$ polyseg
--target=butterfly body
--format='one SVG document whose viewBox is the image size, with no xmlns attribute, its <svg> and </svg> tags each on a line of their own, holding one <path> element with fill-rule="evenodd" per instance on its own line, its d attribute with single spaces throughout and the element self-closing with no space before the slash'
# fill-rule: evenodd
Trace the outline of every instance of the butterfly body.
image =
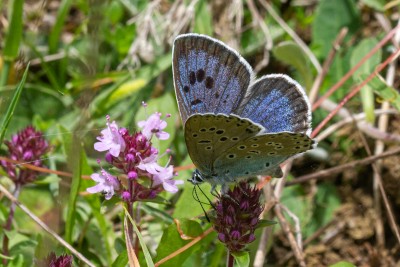
<svg viewBox="0 0 400 267">
<path fill-rule="evenodd" d="M 266 75 L 254 81 L 254 75 L 250 66 L 238 53 L 221 42 L 204 35 L 192 34 L 185 34 L 177 37 L 174 44 L 173 57 L 173 69 L 175 89 L 178 104 L 185 131 L 185 139 L 189 155 L 197 169 L 194 173 L 191 182 L 196 184 L 206 181 L 213 185 L 230 183 L 246 177 L 253 177 L 257 175 L 270 175 L 274 177 L 283 176 L 279 164 L 294 155 L 305 152 L 313 147 L 314 141 L 309 137 L 311 117 L 310 105 L 304 92 L 299 84 L 287 76 L 280 74 Z"/>
</svg>

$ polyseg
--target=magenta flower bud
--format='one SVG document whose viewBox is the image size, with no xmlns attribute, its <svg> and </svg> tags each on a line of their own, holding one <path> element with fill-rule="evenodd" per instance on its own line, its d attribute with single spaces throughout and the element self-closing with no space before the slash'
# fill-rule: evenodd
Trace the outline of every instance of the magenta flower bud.
<svg viewBox="0 0 400 267">
<path fill-rule="evenodd" d="M 113 163 L 113 157 L 108 151 L 105 156 L 106 163 L 107 162 L 111 164 Z"/>
<path fill-rule="evenodd" d="M 225 243 L 226 240 L 225 235 L 226 234 L 220 233 L 218 234 L 218 238 L 221 242 Z"/>
<path fill-rule="evenodd" d="M 136 179 L 138 177 L 137 172 L 132 170 L 133 171 L 129 171 L 127 176 L 128 176 L 129 179 Z"/>
<path fill-rule="evenodd" d="M 128 162 L 133 162 L 135 160 L 135 156 L 133 154 L 129 153 L 125 155 L 125 160 Z"/>
<path fill-rule="evenodd" d="M 130 200 L 131 196 L 131 195 L 128 191 L 124 191 L 123 193 L 122 191 L 122 196 L 121 196 L 123 200 L 128 201 Z"/>
<path fill-rule="evenodd" d="M 235 230 L 233 230 L 233 232 L 232 230 L 230 234 L 232 238 L 232 239 L 237 240 L 240 238 L 241 234 L 239 231 Z"/>
</svg>

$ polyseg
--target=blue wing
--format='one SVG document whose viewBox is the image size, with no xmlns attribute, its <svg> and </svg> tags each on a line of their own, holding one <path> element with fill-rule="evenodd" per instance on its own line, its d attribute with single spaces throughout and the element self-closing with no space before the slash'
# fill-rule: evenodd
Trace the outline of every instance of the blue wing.
<svg viewBox="0 0 400 267">
<path fill-rule="evenodd" d="M 265 127 L 265 132 L 269 133 L 286 132 L 293 132 L 304 133 L 310 136 L 311 130 L 311 110 L 309 102 L 305 93 L 301 86 L 296 81 L 285 75 L 281 74 L 265 75 L 253 83 L 250 87 L 247 94 L 242 100 L 239 106 L 233 113 L 245 118 L 247 118 Z"/>
<path fill-rule="evenodd" d="M 229 114 L 235 110 L 245 95 L 252 78 L 252 70 L 248 63 L 235 51 L 216 39 L 211 38 L 207 36 L 196 34 L 185 34 L 177 37 L 174 42 L 173 55 L 173 68 L 175 91 L 180 112 L 183 123 L 185 123 L 189 116 L 196 113 L 212 113 L 216 114 L 220 113 Z"/>
</svg>

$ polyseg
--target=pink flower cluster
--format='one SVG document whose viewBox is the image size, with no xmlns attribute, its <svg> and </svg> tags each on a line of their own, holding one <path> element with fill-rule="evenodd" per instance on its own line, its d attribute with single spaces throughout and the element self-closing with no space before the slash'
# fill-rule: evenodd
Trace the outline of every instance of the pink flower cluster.
<svg viewBox="0 0 400 267">
<path fill-rule="evenodd" d="M 105 158 L 107 162 L 111 164 L 122 173 L 126 175 L 128 181 L 127 185 L 123 185 L 119 179 L 102 168 L 101 172 L 92 174 L 91 178 L 98 184 L 86 190 L 90 193 L 104 192 L 107 200 L 111 198 L 117 191 L 125 201 L 132 202 L 142 200 L 155 198 L 157 194 L 164 190 L 173 193 L 178 191 L 177 185 L 184 182 L 180 180 L 174 180 L 173 166 L 162 167 L 157 162 L 159 155 L 159 151 L 152 146 L 151 140 L 154 135 L 161 140 L 165 140 L 169 138 L 169 134 L 163 131 L 167 125 L 166 121 L 161 119 L 161 113 L 155 113 L 149 117 L 146 121 L 139 121 L 138 126 L 143 130 L 130 134 L 126 128 L 119 128 L 114 120 L 111 124 L 109 116 L 107 116 L 107 128 L 101 131 L 101 136 L 97 137 L 98 141 L 94 145 L 95 150 L 102 152 L 107 151 Z"/>
</svg>

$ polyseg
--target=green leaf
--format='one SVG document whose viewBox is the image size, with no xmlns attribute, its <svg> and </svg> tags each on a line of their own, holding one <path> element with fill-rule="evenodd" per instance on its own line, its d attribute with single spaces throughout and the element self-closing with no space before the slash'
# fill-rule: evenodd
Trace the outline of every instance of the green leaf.
<svg viewBox="0 0 400 267">
<path fill-rule="evenodd" d="M 319 2 L 318 7 L 315 12 L 315 18 L 312 26 L 313 45 L 315 53 L 321 58 L 325 58 L 332 47 L 332 44 L 342 27 L 348 27 L 349 31 L 348 36 L 353 36 L 360 26 L 360 16 L 355 0 L 323 0 Z"/>
<path fill-rule="evenodd" d="M 292 42 L 283 42 L 278 45 L 274 47 L 273 52 L 274 56 L 279 60 L 295 68 L 299 72 L 296 78 L 298 77 L 300 84 L 304 85 L 307 90 L 311 89 L 313 82 L 313 78 L 311 65 L 310 61 L 303 51 L 296 43 Z"/>
<path fill-rule="evenodd" d="M 374 77 L 369 83 L 369 85 L 375 93 L 381 97 L 384 101 L 388 101 L 395 108 L 400 111 L 400 93 L 393 87 L 384 82 L 383 78 Z M 364 75 L 363 78 L 364 79 L 369 75 Z"/>
<path fill-rule="evenodd" d="M 352 263 L 344 261 L 341 261 L 339 262 L 329 266 L 330 267 L 355 267 L 357 266 L 352 264 Z"/>
<path fill-rule="evenodd" d="M 157 249 L 157 253 L 156 262 L 164 258 L 177 250 L 181 248 L 191 241 L 182 239 L 177 229 L 176 224 L 171 224 L 168 228 L 164 230 L 162 238 Z M 186 250 L 162 264 L 163 267 L 171 267 L 182 266 L 183 262 L 200 248 L 200 241 Z M 196 237 L 203 233 L 202 229 L 199 223 L 191 220 L 183 219 L 180 222 L 180 227 L 184 234 L 191 237 Z"/>
<path fill-rule="evenodd" d="M 150 267 L 154 267 L 154 263 L 152 259 L 149 251 L 143 238 L 143 237 L 140 232 L 132 218 L 124 206 L 125 214 L 125 216 L 127 216 L 129 220 L 132 225 L 136 235 L 138 239 L 141 246 L 142 251 L 145 257 L 147 266 Z"/>
<path fill-rule="evenodd" d="M 370 85 L 365 85 L 361 90 L 361 97 L 362 101 L 363 109 L 366 114 L 366 118 L 368 122 L 373 123 L 375 119 L 374 108 L 374 98 L 373 91 Z M 376 67 L 381 61 L 381 50 L 380 50 L 369 58 L 354 74 L 354 80 L 358 83 L 362 83 L 364 75 L 368 75 L 374 71 Z M 356 47 L 352 53 L 350 63 L 353 68 L 366 54 L 372 50 L 372 48 L 379 42 L 374 38 L 369 38 L 361 41 Z"/>
<path fill-rule="evenodd" d="M 15 59 L 18 55 L 20 43 L 22 38 L 23 20 L 23 8 L 24 0 L 12 0 L 9 4 L 10 9 L 9 16 L 10 20 L 6 38 L 5 41 L 3 53 L 4 59 L 7 61 L 11 61 Z"/>
<path fill-rule="evenodd" d="M 29 68 L 29 63 L 26 68 L 21 81 L 18 85 L 16 89 L 12 99 L 10 105 L 9 105 L 2 123 L 0 127 L 0 144 L 2 144 L 6 132 L 9 124 L 13 115 L 20 97 L 27 77 L 27 75 Z"/>
<path fill-rule="evenodd" d="M 192 176 L 192 170 L 187 170 L 183 171 L 180 171 L 175 179 L 185 180 L 183 191 L 175 206 L 173 217 L 176 218 L 187 218 L 196 217 L 204 213 L 201 207 L 201 204 L 194 200 L 193 193 L 194 187 L 191 183 L 186 181 Z M 205 203 L 208 203 L 207 197 L 212 200 L 215 197 L 211 195 L 211 185 L 208 183 L 204 183 L 200 185 L 202 190 L 206 196 L 205 197 L 198 187 L 195 189 L 201 201 Z M 188 155 L 185 160 L 181 164 L 181 166 L 185 166 L 193 163 Z M 209 206 L 205 204 L 205 209 L 207 210 Z"/>
<path fill-rule="evenodd" d="M 261 219 L 257 225 L 256 228 L 262 228 L 270 226 L 277 224 L 277 222 L 275 221 Z"/>
<path fill-rule="evenodd" d="M 57 52 L 57 50 L 59 43 L 60 37 L 68 14 L 71 6 L 73 2 L 72 0 L 62 0 L 60 4 L 57 15 L 55 24 L 52 28 L 49 38 L 49 53 L 53 53 Z"/>
<path fill-rule="evenodd" d="M 196 7 L 195 12 L 194 32 L 209 35 L 211 36 L 213 34 L 212 19 L 212 13 L 209 8 L 208 1 L 202 0 L 201 0 L 197 3 Z"/>
<path fill-rule="evenodd" d="M 72 235 L 75 221 L 76 217 L 76 203 L 79 192 L 79 188 L 81 179 L 82 171 L 82 153 L 81 141 L 79 137 L 75 135 L 63 135 L 63 147 L 66 155 L 69 168 L 72 172 L 72 180 L 71 189 L 69 195 L 67 215 L 66 219 L 65 234 L 65 238 L 67 242 L 72 243 Z M 68 130 L 59 125 L 59 132 L 66 132 Z"/>
<path fill-rule="evenodd" d="M 364 4 L 378 11 L 383 12 L 385 11 L 385 7 L 384 7 L 386 2 L 385 1 L 387 0 L 361 0 Z"/>
<path fill-rule="evenodd" d="M 112 267 L 126 267 L 128 263 L 128 258 L 127 251 L 125 250 L 120 253 L 119 253 L 117 258 L 115 260 L 112 265 Z"/>
<path fill-rule="evenodd" d="M 250 264 L 250 257 L 249 252 L 239 252 L 235 253 L 232 253 L 232 255 L 235 259 L 235 266 L 238 267 L 248 267 Z"/>
</svg>

